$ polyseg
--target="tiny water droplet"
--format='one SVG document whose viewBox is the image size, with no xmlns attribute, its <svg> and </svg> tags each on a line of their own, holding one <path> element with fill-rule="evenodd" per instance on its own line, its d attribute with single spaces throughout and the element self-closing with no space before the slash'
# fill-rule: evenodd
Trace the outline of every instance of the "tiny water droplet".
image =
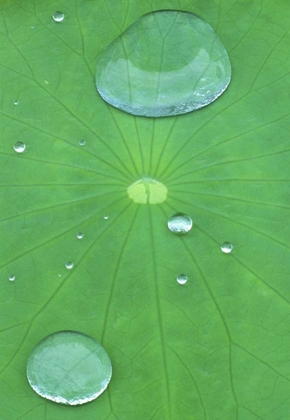
<svg viewBox="0 0 290 420">
<path fill-rule="evenodd" d="M 10 281 L 14 281 L 16 277 L 15 275 L 10 275 L 9 278 Z"/>
<path fill-rule="evenodd" d="M 226 89 L 230 82 L 231 76 L 231 67 L 227 51 L 212 27 L 200 17 L 192 13 L 174 10 L 162 10 L 146 14 L 142 16 L 132 24 L 105 49 L 98 62 L 96 76 L 96 85 L 99 93 L 106 102 L 130 114 L 151 117 L 162 117 L 187 113 L 205 106 L 216 100 Z"/>
<path fill-rule="evenodd" d="M 28 359 L 26 372 L 28 381 L 33 390 L 42 397 L 55 402 L 72 406 L 87 403 L 95 399 L 105 391 L 111 379 L 112 373 L 112 365 L 108 354 L 101 344 L 93 338 L 87 335 L 74 331 L 61 331 L 49 335 L 39 342 L 33 350 Z"/>
<path fill-rule="evenodd" d="M 31 25 L 31 29 L 34 29 L 36 27 L 32 26 Z"/>
<path fill-rule="evenodd" d="M 184 234 L 190 231 L 192 227 L 192 219 L 187 215 L 183 213 L 177 213 L 168 219 L 168 227 L 170 231 L 176 234 Z"/>
<path fill-rule="evenodd" d="M 58 273 L 58 277 L 61 277 L 63 275 L 59 274 Z"/>
<path fill-rule="evenodd" d="M 224 242 L 221 246 L 221 248 L 222 252 L 227 253 L 231 253 L 232 249 L 233 251 L 233 246 L 232 244 L 228 242 Z"/>
<path fill-rule="evenodd" d="M 19 153 L 23 153 L 25 151 L 26 147 L 26 145 L 24 143 L 20 142 L 16 142 L 13 147 L 16 152 Z"/>
<path fill-rule="evenodd" d="M 64 19 L 64 13 L 60 12 L 61 11 L 56 11 L 53 15 L 53 20 L 56 22 L 62 22 Z"/>
<path fill-rule="evenodd" d="M 103 218 L 106 220 L 108 220 L 109 216 L 108 215 L 104 215 Z"/>
<path fill-rule="evenodd" d="M 179 274 L 176 279 L 179 284 L 183 285 L 187 282 L 188 278 L 185 274 Z"/>
<path fill-rule="evenodd" d="M 13 104 L 17 106 L 19 103 L 19 101 L 18 100 L 14 100 L 13 103 Z"/>
<path fill-rule="evenodd" d="M 78 232 L 76 235 L 76 236 L 78 239 L 82 239 L 84 236 L 85 235 L 81 232 Z"/>
<path fill-rule="evenodd" d="M 68 269 L 72 269 L 74 265 L 72 262 L 68 261 L 65 265 L 66 268 Z"/>
<path fill-rule="evenodd" d="M 79 141 L 79 145 L 81 146 L 85 146 L 86 142 L 86 141 L 82 139 Z"/>
</svg>

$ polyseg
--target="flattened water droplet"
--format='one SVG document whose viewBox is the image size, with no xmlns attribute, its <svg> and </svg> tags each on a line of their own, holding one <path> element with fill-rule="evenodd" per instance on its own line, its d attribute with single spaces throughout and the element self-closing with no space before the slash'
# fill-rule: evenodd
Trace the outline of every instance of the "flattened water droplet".
<svg viewBox="0 0 290 420">
<path fill-rule="evenodd" d="M 176 234 L 184 234 L 190 231 L 192 227 L 192 219 L 187 215 L 183 213 L 177 213 L 168 219 L 168 227 L 170 231 Z"/>
<path fill-rule="evenodd" d="M 81 146 L 85 146 L 86 142 L 86 141 L 82 139 L 79 141 L 79 145 Z"/>
<path fill-rule="evenodd" d="M 187 282 L 188 278 L 185 274 L 179 274 L 176 279 L 179 284 L 183 285 Z"/>
<path fill-rule="evenodd" d="M 233 251 L 233 246 L 232 244 L 228 242 L 224 242 L 221 246 L 221 248 L 222 252 L 227 253 L 231 253 L 232 249 Z"/>
<path fill-rule="evenodd" d="M 10 275 L 9 278 L 10 281 L 14 281 L 16 277 L 15 275 Z"/>
<path fill-rule="evenodd" d="M 56 11 L 53 15 L 53 20 L 56 22 L 62 22 L 64 19 L 64 13 L 60 12 L 61 11 Z"/>
<path fill-rule="evenodd" d="M 77 405 L 86 403 L 95 399 L 106 389 L 110 381 L 112 374 L 112 367 L 110 359 L 107 353 L 100 343 L 91 337 L 81 333 L 72 331 L 62 331 L 50 335 L 39 342 L 32 352 L 28 360 L 27 367 L 27 376 L 29 383 L 35 392 L 45 398 L 53 401 L 59 403 L 71 405 Z"/>
<path fill-rule="evenodd" d="M 19 101 L 18 100 L 14 100 L 13 103 L 13 104 L 17 106 L 19 103 Z"/>
<path fill-rule="evenodd" d="M 24 143 L 20 142 L 16 142 L 13 147 L 16 152 L 19 153 L 23 153 L 25 151 L 26 147 L 26 145 Z"/>
<path fill-rule="evenodd" d="M 66 268 L 68 269 L 72 269 L 74 265 L 72 262 L 68 261 L 65 265 Z"/>
<path fill-rule="evenodd" d="M 103 99 L 112 105 L 131 114 L 152 117 L 159 117 L 182 114 L 201 108 L 211 103 L 223 93 L 229 84 L 231 77 L 231 68 L 229 59 L 226 49 L 211 26 L 197 15 L 188 12 L 169 10 L 152 12 L 141 17 L 112 42 L 103 53 L 98 63 L 96 75 L 96 86 Z"/>
<path fill-rule="evenodd" d="M 76 235 L 76 236 L 78 239 L 82 239 L 84 236 L 85 235 L 81 232 L 78 232 Z"/>
<path fill-rule="evenodd" d="M 104 215 L 103 218 L 106 220 L 108 220 L 109 216 L 108 215 Z"/>
</svg>

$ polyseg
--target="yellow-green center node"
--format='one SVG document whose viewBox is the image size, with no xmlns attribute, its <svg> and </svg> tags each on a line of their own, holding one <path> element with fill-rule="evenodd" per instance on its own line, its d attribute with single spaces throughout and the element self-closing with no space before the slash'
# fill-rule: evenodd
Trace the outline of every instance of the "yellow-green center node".
<svg viewBox="0 0 290 420">
<path fill-rule="evenodd" d="M 150 178 L 145 177 L 130 185 L 127 189 L 127 192 L 130 198 L 135 202 L 139 204 L 156 204 L 164 202 L 166 200 L 168 191 L 165 185 L 160 182 Z"/>
</svg>

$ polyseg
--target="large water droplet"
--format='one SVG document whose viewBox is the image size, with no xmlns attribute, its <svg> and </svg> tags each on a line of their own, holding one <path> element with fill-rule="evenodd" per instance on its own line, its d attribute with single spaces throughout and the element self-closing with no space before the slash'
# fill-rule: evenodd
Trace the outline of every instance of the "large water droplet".
<svg viewBox="0 0 290 420">
<path fill-rule="evenodd" d="M 222 252 L 227 253 L 231 253 L 232 249 L 233 251 L 233 246 L 232 244 L 228 242 L 224 242 L 221 246 L 221 248 Z"/>
<path fill-rule="evenodd" d="M 14 281 L 16 277 L 15 275 L 10 275 L 9 278 L 10 281 Z"/>
<path fill-rule="evenodd" d="M 53 15 L 53 20 L 56 22 L 62 22 L 64 19 L 64 13 L 60 12 L 61 11 L 56 11 Z"/>
<path fill-rule="evenodd" d="M 177 213 L 168 219 L 168 227 L 173 233 L 178 234 L 184 234 L 190 231 L 192 227 L 192 219 L 187 215 L 183 213 Z"/>
<path fill-rule="evenodd" d="M 112 375 L 112 368 L 110 359 L 107 353 L 100 343 L 91 337 L 84 334 L 72 331 L 62 331 L 50 335 L 39 342 L 32 352 L 28 360 L 27 367 L 27 376 L 29 383 L 35 392 L 45 398 L 63 404 L 73 405 L 84 404 L 97 398 L 107 387 Z"/>
<path fill-rule="evenodd" d="M 76 235 L 76 236 L 78 239 L 82 239 L 84 236 L 85 235 L 81 232 L 78 232 Z"/>
<path fill-rule="evenodd" d="M 131 114 L 153 117 L 158 117 L 182 114 L 201 108 L 211 103 L 223 93 L 229 84 L 231 76 L 231 68 L 229 59 L 226 49 L 210 25 L 197 15 L 187 12 L 170 10 L 150 13 L 141 17 L 112 42 L 102 54 L 97 67 L 96 80 L 97 89 L 104 100 L 116 107 Z"/>
<path fill-rule="evenodd" d="M 188 278 L 185 274 L 179 274 L 176 279 L 179 284 L 183 285 L 187 282 Z"/>
<path fill-rule="evenodd" d="M 26 147 L 26 145 L 24 143 L 20 142 L 16 142 L 13 147 L 14 149 L 17 153 L 21 153 L 25 151 Z"/>
<path fill-rule="evenodd" d="M 72 269 L 74 265 L 71 261 L 68 261 L 65 265 L 66 268 L 68 269 Z"/>
</svg>

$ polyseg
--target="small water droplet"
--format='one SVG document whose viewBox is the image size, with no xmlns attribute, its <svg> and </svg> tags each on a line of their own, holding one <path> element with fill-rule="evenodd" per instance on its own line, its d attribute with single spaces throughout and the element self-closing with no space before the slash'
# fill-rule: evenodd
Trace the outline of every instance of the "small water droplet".
<svg viewBox="0 0 290 420">
<path fill-rule="evenodd" d="M 86 141 L 82 139 L 79 141 L 79 145 L 81 146 L 85 146 L 86 142 Z"/>
<path fill-rule="evenodd" d="M 13 104 L 17 106 L 19 103 L 19 101 L 18 100 L 14 100 L 13 103 Z"/>
<path fill-rule="evenodd" d="M 14 281 L 16 277 L 15 275 L 10 275 L 9 278 L 10 281 Z"/>
<path fill-rule="evenodd" d="M 68 269 L 72 269 L 74 265 L 72 262 L 68 261 L 65 265 L 66 268 Z"/>
<path fill-rule="evenodd" d="M 61 277 L 63 275 L 59 274 L 58 273 L 58 277 Z"/>
<path fill-rule="evenodd" d="M 31 25 L 31 29 L 34 29 L 36 27 L 32 26 Z"/>
<path fill-rule="evenodd" d="M 13 147 L 16 152 L 19 153 L 23 153 L 25 151 L 26 147 L 26 145 L 24 143 L 20 142 L 16 142 Z"/>
<path fill-rule="evenodd" d="M 100 95 L 108 103 L 128 113 L 150 117 L 160 117 L 187 113 L 205 106 L 217 99 L 226 89 L 230 82 L 231 76 L 231 66 L 226 49 L 211 26 L 199 16 L 188 12 L 171 10 L 162 10 L 146 14 L 138 19 L 110 44 L 102 54 L 98 63 L 96 75 L 96 85 Z"/>
<path fill-rule="evenodd" d="M 56 22 L 62 22 L 64 19 L 64 13 L 60 12 L 61 11 L 56 11 L 53 15 L 53 20 Z"/>
<path fill-rule="evenodd" d="M 84 236 L 85 235 L 81 232 L 78 232 L 76 235 L 76 236 L 78 239 L 82 239 Z"/>
<path fill-rule="evenodd" d="M 111 379 L 112 373 L 112 365 L 108 354 L 101 344 L 93 338 L 87 335 L 73 331 L 60 331 L 46 337 L 36 345 L 28 359 L 27 366 L 27 378 L 30 385 L 35 392 L 45 398 L 54 402 L 73 406 L 86 403 L 95 399 L 105 391 Z"/>
<path fill-rule="evenodd" d="M 224 242 L 221 246 L 221 248 L 222 252 L 227 253 L 231 253 L 232 249 L 233 251 L 233 246 L 232 244 L 228 242 Z"/>
<path fill-rule="evenodd" d="M 108 220 L 109 216 L 108 215 L 104 215 L 103 218 L 106 220 Z"/>
<path fill-rule="evenodd" d="M 183 285 L 187 282 L 188 278 L 185 274 L 179 274 L 176 279 L 179 284 Z"/>
<path fill-rule="evenodd" d="M 168 227 L 170 231 L 176 234 L 184 234 L 190 231 L 192 227 L 192 219 L 187 215 L 183 213 L 177 213 L 168 219 Z"/>
</svg>

